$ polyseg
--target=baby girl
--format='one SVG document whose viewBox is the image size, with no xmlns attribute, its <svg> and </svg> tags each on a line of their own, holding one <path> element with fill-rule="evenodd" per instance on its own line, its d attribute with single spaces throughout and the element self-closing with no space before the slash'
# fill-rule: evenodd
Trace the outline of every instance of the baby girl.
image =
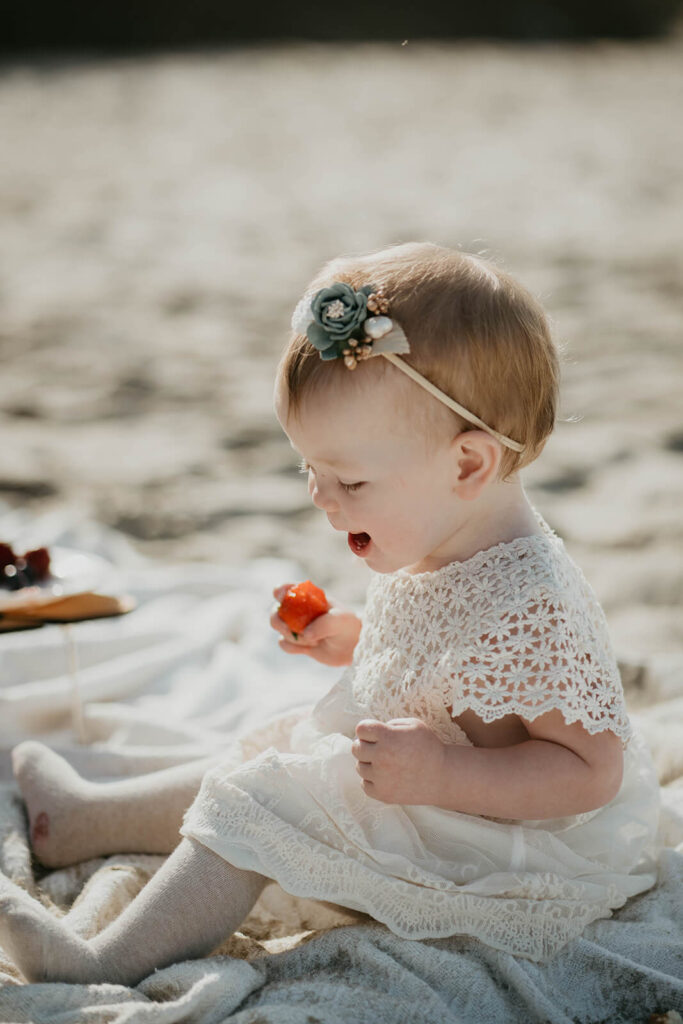
<svg viewBox="0 0 683 1024">
<path fill-rule="evenodd" d="M 584 927 L 653 885 L 658 787 L 649 756 L 629 721 L 604 615 L 584 576 L 526 495 L 519 472 L 540 454 L 554 426 L 558 396 L 558 358 L 542 308 L 513 278 L 480 258 L 428 244 L 406 244 L 361 257 L 335 259 L 317 275 L 294 312 L 292 332 L 276 376 L 275 403 L 278 417 L 306 471 L 311 499 L 372 572 L 363 618 L 335 604 L 295 638 L 275 614 L 282 650 L 346 668 L 336 685 L 307 713 L 267 720 L 220 757 L 111 783 L 89 783 L 43 745 L 26 742 L 14 751 L 15 771 L 26 802 L 36 856 L 49 867 L 116 852 L 168 853 L 162 867 L 120 917 L 92 940 L 83 940 L 11 882 L 0 878 L 0 942 L 30 981 L 136 982 L 156 968 L 209 953 L 241 924 L 267 880 L 275 880 L 288 892 L 363 911 L 406 939 L 467 935 L 514 955 L 543 961 L 581 934 Z"/>
</svg>

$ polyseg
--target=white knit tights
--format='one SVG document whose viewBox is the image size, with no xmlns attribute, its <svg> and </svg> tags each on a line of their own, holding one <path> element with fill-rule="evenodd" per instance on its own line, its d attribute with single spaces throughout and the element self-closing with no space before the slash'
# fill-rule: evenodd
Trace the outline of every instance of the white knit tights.
<svg viewBox="0 0 683 1024">
<path fill-rule="evenodd" d="M 134 985 L 154 970 L 187 959 L 200 957 L 212 951 L 239 926 L 251 909 L 267 880 L 261 875 L 237 868 L 194 840 L 184 838 L 139 894 L 117 919 L 91 940 L 82 939 L 28 894 L 0 874 L 0 945 L 8 952 L 29 982 L 55 981 L 78 983 L 106 982 Z"/>
</svg>

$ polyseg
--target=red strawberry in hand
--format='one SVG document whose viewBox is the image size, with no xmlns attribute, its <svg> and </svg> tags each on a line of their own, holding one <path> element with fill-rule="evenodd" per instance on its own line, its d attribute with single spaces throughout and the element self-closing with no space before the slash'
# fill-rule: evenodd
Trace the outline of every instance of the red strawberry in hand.
<svg viewBox="0 0 683 1024">
<path fill-rule="evenodd" d="M 278 609 L 278 615 L 287 625 L 296 639 L 301 631 L 312 621 L 329 610 L 329 604 L 323 590 L 308 580 L 301 583 L 294 585 L 288 589 Z"/>
</svg>

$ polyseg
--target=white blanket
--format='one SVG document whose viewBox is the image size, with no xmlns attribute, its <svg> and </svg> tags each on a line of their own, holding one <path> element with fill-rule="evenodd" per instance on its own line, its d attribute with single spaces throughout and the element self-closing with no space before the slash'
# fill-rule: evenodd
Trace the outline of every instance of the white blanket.
<svg viewBox="0 0 683 1024">
<path fill-rule="evenodd" d="M 653 749 L 663 783 L 662 850 L 658 885 L 607 920 L 589 926 L 582 937 L 544 966 L 502 954 L 468 938 L 420 941 L 403 940 L 364 916 L 289 896 L 270 885 L 241 930 L 213 956 L 156 972 L 132 990 L 121 986 L 27 985 L 0 949 L 0 1022 L 149 1024 L 238 1022 L 292 1024 L 390 1024 L 576 1022 L 646 1022 L 651 1013 L 683 1010 L 683 910 L 680 905 L 683 867 L 683 657 L 677 694 L 672 686 L 671 662 L 666 686 L 671 699 L 640 708 L 636 717 Z M 78 624 L 67 633 L 60 627 L 0 636 L 0 869 L 67 919 L 78 934 L 93 936 L 118 914 L 161 863 L 161 858 L 130 855 L 100 859 L 45 874 L 31 862 L 22 804 L 11 776 L 8 753 L 21 738 L 38 737 L 65 754 L 82 774 L 96 779 L 135 774 L 220 751 L 236 734 L 275 714 L 311 703 L 335 680 L 338 671 L 281 654 L 267 622 L 273 584 L 301 576 L 294 565 L 263 560 L 241 570 L 209 565 L 163 566 L 134 557 L 120 537 L 89 525 L 68 533 L 55 521 L 50 539 L 102 554 L 116 564 L 108 585 L 122 582 L 139 600 L 139 608 L 126 618 Z M 78 694 L 70 671 L 74 642 L 78 658 Z M 0 518 L 0 534 L 11 535 L 11 517 Z"/>
</svg>

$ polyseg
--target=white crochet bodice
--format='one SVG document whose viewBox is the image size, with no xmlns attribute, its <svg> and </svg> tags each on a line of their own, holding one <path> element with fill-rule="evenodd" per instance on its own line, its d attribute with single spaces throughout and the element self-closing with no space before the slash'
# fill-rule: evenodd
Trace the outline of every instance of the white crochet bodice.
<svg viewBox="0 0 683 1024">
<path fill-rule="evenodd" d="M 579 722 L 592 734 L 610 728 L 626 743 L 631 733 L 619 674 L 603 611 L 578 566 L 570 559 L 562 542 L 536 512 L 543 533 L 500 544 L 430 573 L 412 575 L 406 571 L 374 576 L 369 588 L 361 635 L 352 664 L 340 681 L 339 689 L 371 716 L 383 721 L 399 717 L 419 717 L 446 742 L 470 743 L 453 718 L 470 708 L 487 723 L 513 713 L 529 720 L 558 708 L 568 723 Z"/>
</svg>

